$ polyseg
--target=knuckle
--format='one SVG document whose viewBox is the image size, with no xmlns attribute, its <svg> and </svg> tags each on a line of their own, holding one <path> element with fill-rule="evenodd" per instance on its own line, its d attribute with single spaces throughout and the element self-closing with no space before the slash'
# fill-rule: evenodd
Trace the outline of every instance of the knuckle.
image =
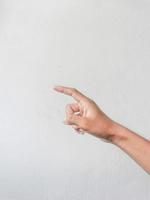
<svg viewBox="0 0 150 200">
<path fill-rule="evenodd" d="M 68 121 L 71 122 L 72 122 L 73 118 L 73 115 L 68 115 L 67 118 Z"/>
</svg>

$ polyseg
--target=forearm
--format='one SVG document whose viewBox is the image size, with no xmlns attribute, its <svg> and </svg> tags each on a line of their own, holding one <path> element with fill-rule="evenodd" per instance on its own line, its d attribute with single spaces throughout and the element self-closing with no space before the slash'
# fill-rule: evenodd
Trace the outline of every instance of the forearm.
<svg viewBox="0 0 150 200">
<path fill-rule="evenodd" d="M 136 133 L 121 125 L 117 123 L 114 123 L 114 125 L 112 129 L 111 130 L 111 134 L 113 135 L 112 139 L 112 143 L 119 147 L 121 149 L 125 152 L 133 159 L 149 174 L 150 174 L 150 141 L 144 138 Z"/>
</svg>

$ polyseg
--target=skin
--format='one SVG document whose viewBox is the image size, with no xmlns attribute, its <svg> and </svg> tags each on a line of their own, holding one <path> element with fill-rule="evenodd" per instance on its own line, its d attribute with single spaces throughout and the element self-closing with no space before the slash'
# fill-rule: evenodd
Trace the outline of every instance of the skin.
<svg viewBox="0 0 150 200">
<path fill-rule="evenodd" d="M 93 100 L 83 94 L 75 88 L 60 86 L 55 86 L 53 89 L 56 91 L 73 97 L 76 102 L 66 105 L 66 119 L 64 122 L 64 124 L 72 126 L 75 131 L 80 134 L 88 133 L 106 142 L 111 143 L 117 146 L 121 149 L 126 153 L 150 175 L 150 141 L 144 138 L 131 130 L 116 122 L 107 116 L 99 107 Z"/>
</svg>

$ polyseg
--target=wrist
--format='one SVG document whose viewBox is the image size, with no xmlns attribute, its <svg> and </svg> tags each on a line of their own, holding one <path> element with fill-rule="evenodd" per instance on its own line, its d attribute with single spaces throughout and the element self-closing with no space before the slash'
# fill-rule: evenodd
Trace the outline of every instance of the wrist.
<svg viewBox="0 0 150 200">
<path fill-rule="evenodd" d="M 110 142 L 114 144 L 115 145 L 119 146 L 121 142 L 127 139 L 126 129 L 128 129 L 122 126 L 122 125 L 118 123 L 113 121 L 112 126 L 109 128 Z"/>
</svg>

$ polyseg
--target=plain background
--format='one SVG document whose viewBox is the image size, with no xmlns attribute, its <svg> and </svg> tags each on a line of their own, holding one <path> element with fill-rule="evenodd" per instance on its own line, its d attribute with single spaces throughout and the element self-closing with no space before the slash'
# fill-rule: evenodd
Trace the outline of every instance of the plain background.
<svg viewBox="0 0 150 200">
<path fill-rule="evenodd" d="M 88 134 L 82 135 L 77 134 L 71 127 L 65 126 L 62 122 L 65 118 L 65 105 L 75 101 L 70 97 L 60 94 L 52 90 L 54 85 L 62 85 L 76 88 L 94 100 L 109 116 L 140 134 L 148 139 L 150 134 L 150 95 L 149 91 L 150 77 L 150 0 L 36 0 L 0 0 L 0 7 L 0 200 L 97 200 L 101 199 L 106 200 L 118 199 L 127 200 L 150 200 L 150 178 L 132 159 L 117 147 L 104 142 Z"/>
</svg>

